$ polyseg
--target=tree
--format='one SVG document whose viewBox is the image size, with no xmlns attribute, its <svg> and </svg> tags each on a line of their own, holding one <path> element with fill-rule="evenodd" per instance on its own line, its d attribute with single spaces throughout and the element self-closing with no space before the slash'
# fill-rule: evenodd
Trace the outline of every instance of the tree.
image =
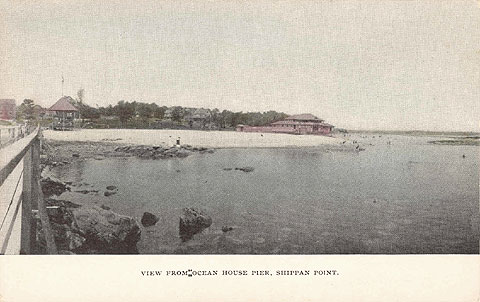
<svg viewBox="0 0 480 302">
<path fill-rule="evenodd" d="M 92 119 L 99 118 L 100 114 L 100 110 L 90 106 L 84 102 L 84 100 L 85 92 L 83 88 L 80 88 L 77 92 L 77 97 L 74 101 L 72 105 L 73 105 L 78 109 L 83 123 L 83 119 Z"/>
<path fill-rule="evenodd" d="M 154 117 L 156 118 L 163 119 L 166 111 L 168 108 L 165 106 L 161 106 L 163 107 L 157 107 L 154 112 Z"/>
<path fill-rule="evenodd" d="M 156 104 L 151 104 L 141 103 L 140 102 L 136 104 L 136 111 L 141 118 L 148 118 L 153 116 L 154 112 L 154 105 L 156 106 Z"/>
<path fill-rule="evenodd" d="M 115 107 L 114 106 L 116 115 L 118 116 L 122 124 L 125 126 L 127 121 L 134 116 L 135 112 L 135 102 L 130 103 L 123 100 L 118 102 L 118 103 Z"/>
<path fill-rule="evenodd" d="M 24 119 L 31 120 L 35 118 L 34 109 L 35 105 L 33 100 L 29 99 L 24 99 L 22 103 L 18 108 L 17 117 L 20 119 Z"/>
<path fill-rule="evenodd" d="M 172 112 L 172 120 L 178 122 L 180 122 L 183 118 L 183 108 L 179 106 L 175 106 Z"/>
<path fill-rule="evenodd" d="M 84 99 L 84 94 L 85 92 L 83 88 L 81 88 L 77 91 L 78 103 L 82 104 Z"/>
</svg>

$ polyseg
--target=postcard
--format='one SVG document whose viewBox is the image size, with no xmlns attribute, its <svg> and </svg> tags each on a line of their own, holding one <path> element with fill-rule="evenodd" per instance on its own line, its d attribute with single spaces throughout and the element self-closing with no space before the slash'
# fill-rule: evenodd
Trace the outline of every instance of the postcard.
<svg viewBox="0 0 480 302">
<path fill-rule="evenodd" d="M 43 0 L 0 0 L 0 247 L 0 301 L 201 301 L 478 301 L 480 297 L 480 206 L 479 202 L 480 112 L 480 4 L 475 1 L 287 1 L 151 0 L 129 1 Z"/>
</svg>

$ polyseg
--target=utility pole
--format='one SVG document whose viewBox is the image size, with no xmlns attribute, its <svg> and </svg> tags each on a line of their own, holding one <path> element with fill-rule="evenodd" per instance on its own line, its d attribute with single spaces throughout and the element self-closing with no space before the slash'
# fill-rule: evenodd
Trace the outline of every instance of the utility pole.
<svg viewBox="0 0 480 302">
<path fill-rule="evenodd" d="M 62 72 L 62 98 L 64 95 L 64 77 Z"/>
</svg>

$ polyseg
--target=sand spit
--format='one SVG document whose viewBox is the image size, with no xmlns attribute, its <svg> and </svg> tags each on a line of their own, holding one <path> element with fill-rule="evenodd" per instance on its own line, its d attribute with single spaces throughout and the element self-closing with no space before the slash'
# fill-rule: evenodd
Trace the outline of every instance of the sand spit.
<svg viewBox="0 0 480 302">
<path fill-rule="evenodd" d="M 303 135 L 276 134 L 270 133 L 242 133 L 230 131 L 205 131 L 183 130 L 149 130 L 127 129 L 84 129 L 80 130 L 68 131 L 63 132 L 50 130 L 44 131 L 44 137 L 49 140 L 70 141 L 109 142 L 121 144 L 151 145 L 162 146 L 173 146 L 179 137 L 181 144 L 186 144 L 198 147 L 211 148 L 271 148 L 294 147 L 314 147 L 330 145 L 337 146 L 343 142 L 343 139 L 339 138 L 323 136 Z"/>
</svg>

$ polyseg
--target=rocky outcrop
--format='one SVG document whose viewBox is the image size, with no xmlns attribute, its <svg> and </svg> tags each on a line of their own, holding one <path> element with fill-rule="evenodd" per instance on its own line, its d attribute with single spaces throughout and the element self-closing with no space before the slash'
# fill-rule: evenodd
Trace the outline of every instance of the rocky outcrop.
<svg viewBox="0 0 480 302">
<path fill-rule="evenodd" d="M 195 152 L 204 153 L 213 153 L 212 149 L 203 148 L 198 148 L 187 145 L 170 147 L 153 146 L 139 145 L 134 146 L 120 146 L 113 149 L 117 152 L 125 153 L 131 155 L 141 158 L 149 159 L 153 159 L 178 158 L 184 158 L 190 155 Z"/>
<path fill-rule="evenodd" d="M 70 187 L 68 186 L 64 183 L 52 177 L 48 177 L 46 178 L 42 178 L 40 182 L 43 194 L 45 197 L 49 197 L 53 195 L 59 196 L 60 195 L 66 191 L 70 191 Z"/>
<path fill-rule="evenodd" d="M 159 220 L 159 219 L 157 216 L 153 214 L 148 212 L 144 212 L 143 216 L 142 217 L 141 222 L 144 227 L 147 227 L 155 225 Z"/>
<path fill-rule="evenodd" d="M 85 206 L 72 211 L 78 227 L 82 232 L 86 240 L 85 244 L 89 253 L 108 254 L 137 254 L 138 252 L 136 245 L 140 238 L 141 232 L 138 224 L 133 218 L 115 213 L 110 210 L 106 210 L 99 207 L 86 208 Z"/>
<path fill-rule="evenodd" d="M 184 208 L 183 213 L 180 217 L 179 226 L 179 234 L 182 241 L 186 241 L 192 239 L 194 235 L 200 232 L 209 227 L 212 223 L 212 218 L 202 211 L 198 209 L 192 208 Z"/>
<path fill-rule="evenodd" d="M 117 214 L 109 210 L 109 207 L 99 207 L 87 208 L 65 201 L 47 199 L 47 213 L 48 213 L 57 248 L 60 254 L 137 254 L 138 252 L 136 245 L 140 238 L 141 231 L 137 223 L 133 218 Z M 37 216 L 37 254 L 44 254 L 46 250 L 45 237 L 40 220 Z"/>
<path fill-rule="evenodd" d="M 62 254 L 72 253 L 82 247 L 86 240 L 77 225 L 71 209 L 80 207 L 79 205 L 66 201 L 49 199 L 46 203 L 47 205 L 47 211 L 58 252 Z M 36 254 L 46 254 L 46 244 L 44 231 L 37 212 L 35 216 L 37 223 L 37 249 Z"/>
</svg>

